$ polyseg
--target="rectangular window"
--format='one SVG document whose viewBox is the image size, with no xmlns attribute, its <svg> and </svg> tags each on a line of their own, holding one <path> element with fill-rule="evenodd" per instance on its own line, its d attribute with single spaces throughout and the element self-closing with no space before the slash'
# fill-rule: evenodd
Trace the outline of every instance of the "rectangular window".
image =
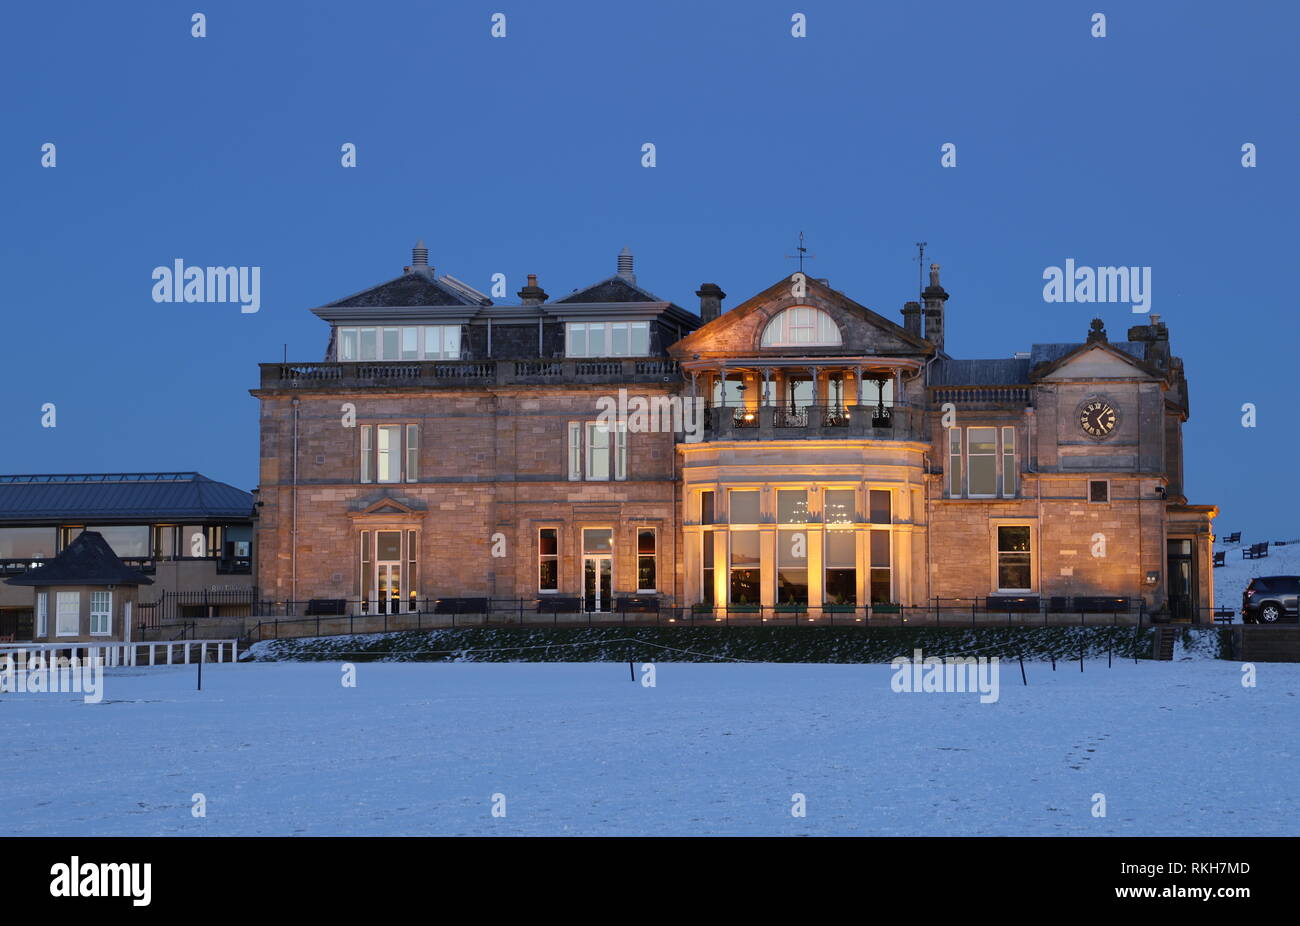
<svg viewBox="0 0 1300 926">
<path fill-rule="evenodd" d="M 626 421 L 617 421 L 614 433 L 614 479 L 619 480 L 626 480 L 627 474 L 628 434 Z"/>
<path fill-rule="evenodd" d="M 122 558 L 146 558 L 150 556 L 152 541 L 151 532 L 148 526 L 129 526 L 115 525 L 96 527 L 115 554 Z"/>
<path fill-rule="evenodd" d="M 948 473 L 948 497 L 957 498 L 964 495 L 962 473 L 962 433 L 960 428 L 948 428 L 948 456 L 949 460 Z"/>
<path fill-rule="evenodd" d="M 991 497 L 997 494 L 996 472 L 997 454 L 997 429 L 992 427 L 969 427 L 967 431 L 968 444 L 967 448 L 968 492 L 971 497 Z"/>
<path fill-rule="evenodd" d="M 713 607 L 715 603 L 715 564 L 714 533 L 705 531 L 702 535 L 702 584 L 700 602 Z"/>
<path fill-rule="evenodd" d="M 568 426 L 568 480 L 577 481 L 581 479 L 582 471 L 582 425 L 577 422 L 570 422 Z"/>
<path fill-rule="evenodd" d="M 637 538 L 637 561 L 638 593 L 651 593 L 657 590 L 657 538 L 655 529 L 638 529 Z"/>
<path fill-rule="evenodd" d="M 419 436 L 418 425 L 406 425 L 406 465 L 405 482 L 418 482 Z"/>
<path fill-rule="evenodd" d="M 373 361 L 379 359 L 378 350 L 377 330 L 373 328 L 361 328 L 359 332 L 359 342 L 360 346 L 359 357 L 360 361 Z"/>
<path fill-rule="evenodd" d="M 356 328 L 339 329 L 338 356 L 339 361 L 349 362 L 358 360 L 358 332 Z"/>
<path fill-rule="evenodd" d="M 395 360 L 400 359 L 400 332 L 398 328 L 384 328 L 382 338 L 382 350 L 381 359 L 388 360 Z"/>
<path fill-rule="evenodd" d="M 10 559 L 25 560 L 52 558 L 56 555 L 55 545 L 57 540 L 56 531 L 53 527 L 0 527 L 0 560 Z"/>
<path fill-rule="evenodd" d="M 111 619 L 112 593 L 108 591 L 91 591 L 90 634 L 95 635 L 111 635 Z"/>
<path fill-rule="evenodd" d="M 1017 481 L 1018 469 L 1016 465 L 1015 450 L 1015 427 L 1003 427 L 1001 431 L 1002 435 L 1002 493 L 1004 497 L 1015 497 L 1017 493 Z"/>
<path fill-rule="evenodd" d="M 809 519 L 807 496 L 807 489 L 782 489 L 777 491 L 778 511 L 778 523 L 806 523 Z"/>
<path fill-rule="evenodd" d="M 538 538 L 538 586 L 539 592 L 558 592 L 558 528 L 540 528 Z"/>
<path fill-rule="evenodd" d="M 705 490 L 700 492 L 700 523 L 708 525 L 715 523 L 715 496 L 713 490 Z"/>
<path fill-rule="evenodd" d="M 36 594 L 36 637 L 43 638 L 48 635 L 48 592 L 41 592 Z"/>
<path fill-rule="evenodd" d="M 406 327 L 401 330 L 401 360 L 416 360 L 420 359 L 420 353 L 418 344 L 419 334 L 419 329 L 415 327 Z"/>
<path fill-rule="evenodd" d="M 876 524 L 892 524 L 892 493 L 888 490 L 871 490 L 869 494 L 870 512 L 870 522 Z"/>
<path fill-rule="evenodd" d="M 153 529 L 153 557 L 160 559 L 169 559 L 176 555 L 176 527 L 172 525 L 156 525 Z"/>
<path fill-rule="evenodd" d="M 416 531 L 411 530 L 407 532 L 407 575 L 409 610 L 413 612 L 417 610 L 418 579 L 417 566 L 418 560 L 416 542 Z"/>
<path fill-rule="evenodd" d="M 998 592 L 1027 592 L 1032 590 L 1031 563 L 1032 556 L 1031 545 L 1031 529 L 1027 526 L 1010 526 L 1005 525 L 997 527 L 997 576 Z"/>
<path fill-rule="evenodd" d="M 360 536 L 361 586 L 359 598 L 361 599 L 363 612 L 369 612 L 369 603 L 374 587 L 374 578 L 370 537 L 370 531 L 361 531 Z"/>
<path fill-rule="evenodd" d="M 737 605 L 758 605 L 760 601 L 760 536 L 758 531 L 731 531 L 729 535 L 730 547 L 730 603 Z"/>
<path fill-rule="evenodd" d="M 777 577 L 776 602 L 780 605 L 808 605 L 808 561 L 807 552 L 808 536 L 805 531 L 778 530 L 777 545 Z"/>
<path fill-rule="evenodd" d="M 360 479 L 361 483 L 373 483 L 373 465 L 372 426 L 363 424 L 360 428 L 361 456 Z"/>
<path fill-rule="evenodd" d="M 460 358 L 460 325 L 444 325 L 442 326 L 424 326 L 420 331 L 422 337 L 421 356 L 427 360 L 452 360 Z"/>
<path fill-rule="evenodd" d="M 872 604 L 881 604 L 892 603 L 890 533 L 885 530 L 872 530 L 870 534 L 870 548 L 869 553 L 870 561 L 870 595 Z"/>
<path fill-rule="evenodd" d="M 56 635 L 61 636 L 77 636 L 80 631 L 80 592 L 56 592 Z"/>
<path fill-rule="evenodd" d="M 825 532 L 825 603 L 837 605 L 853 605 L 857 603 L 856 592 L 857 588 L 856 571 L 856 531 L 836 530 Z"/>
<path fill-rule="evenodd" d="M 566 357 L 580 358 L 646 356 L 649 352 L 649 322 L 643 322 L 571 322 L 566 324 Z"/>
<path fill-rule="evenodd" d="M 856 492 L 852 489 L 826 489 L 824 500 L 824 524 L 841 524 L 854 523 L 856 519 Z"/>
<path fill-rule="evenodd" d="M 402 429 L 400 425 L 376 425 L 377 481 L 381 483 L 394 483 L 400 481 L 401 452 L 401 435 Z"/>
<path fill-rule="evenodd" d="M 586 476 L 588 480 L 604 481 L 610 478 L 609 439 L 610 435 L 606 426 L 598 422 L 586 424 Z"/>
<path fill-rule="evenodd" d="M 760 492 L 756 490 L 730 490 L 728 494 L 729 506 L 729 523 L 734 524 L 758 524 L 760 520 Z"/>
<path fill-rule="evenodd" d="M 1109 480 L 1089 480 L 1089 501 L 1092 503 L 1109 503 L 1110 499 L 1109 490 Z"/>
</svg>

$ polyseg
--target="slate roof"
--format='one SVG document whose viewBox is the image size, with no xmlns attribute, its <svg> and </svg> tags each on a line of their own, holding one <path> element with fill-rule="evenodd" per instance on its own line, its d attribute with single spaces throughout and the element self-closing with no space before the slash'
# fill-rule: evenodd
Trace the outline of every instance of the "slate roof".
<svg viewBox="0 0 1300 926">
<path fill-rule="evenodd" d="M 1043 362 L 1051 363 L 1082 347 L 1082 342 L 1067 343 L 1033 344 L 1030 359 L 1031 366 Z M 1109 342 L 1111 346 L 1129 354 L 1139 360 L 1144 360 L 1144 342 L 1118 341 L 1120 342 Z"/>
<path fill-rule="evenodd" d="M 56 557 L 22 575 L 7 579 L 6 584 L 18 586 L 119 585 L 128 586 L 151 585 L 154 581 L 142 573 L 123 564 L 99 532 L 85 531 L 79 535 Z"/>
<path fill-rule="evenodd" d="M 1031 371 L 1040 363 L 1053 363 L 1085 345 L 1077 343 L 1033 344 L 1029 358 L 990 359 L 976 360 L 946 359 L 935 363 L 931 369 L 929 383 L 933 386 L 957 386 L 968 385 L 991 386 L 1022 385 L 1029 384 Z M 1110 342 L 1112 346 L 1139 360 L 1144 360 L 1144 342 L 1123 342 Z"/>
<path fill-rule="evenodd" d="M 930 372 L 930 386 L 980 385 L 989 386 L 1024 385 L 1029 383 L 1030 359 L 1006 359 L 961 360 L 948 359 L 935 363 Z"/>
<path fill-rule="evenodd" d="M 174 473 L 70 474 L 42 475 L 0 475 L 0 523 L 138 523 L 144 521 L 184 521 L 197 522 L 224 519 L 251 520 L 254 500 L 252 494 L 193 472 Z"/>
<path fill-rule="evenodd" d="M 433 306 L 480 306 L 489 302 L 477 300 L 434 278 L 433 274 L 417 270 L 329 304 L 324 308 L 379 308 Z"/>
<path fill-rule="evenodd" d="M 646 302 L 661 302 L 665 301 L 623 278 L 615 275 L 592 285 L 584 289 L 552 302 L 557 304 L 594 303 Z"/>
</svg>

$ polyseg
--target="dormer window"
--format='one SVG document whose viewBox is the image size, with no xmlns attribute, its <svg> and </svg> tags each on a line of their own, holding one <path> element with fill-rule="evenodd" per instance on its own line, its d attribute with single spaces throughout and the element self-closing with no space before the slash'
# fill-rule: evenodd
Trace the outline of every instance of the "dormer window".
<svg viewBox="0 0 1300 926">
<path fill-rule="evenodd" d="M 649 322 L 571 322 L 566 324 L 566 356 L 571 358 L 622 357 L 643 357 L 649 355 Z"/>
<path fill-rule="evenodd" d="M 430 360 L 459 359 L 461 355 L 461 329 L 459 325 L 441 325 L 437 326 L 402 326 L 342 327 L 338 329 L 337 359 L 341 362 L 403 360 Z"/>
<path fill-rule="evenodd" d="M 810 306 L 796 306 L 784 310 L 775 316 L 765 328 L 761 340 L 761 347 L 808 346 L 839 346 L 843 342 L 837 325 L 827 313 Z"/>
</svg>

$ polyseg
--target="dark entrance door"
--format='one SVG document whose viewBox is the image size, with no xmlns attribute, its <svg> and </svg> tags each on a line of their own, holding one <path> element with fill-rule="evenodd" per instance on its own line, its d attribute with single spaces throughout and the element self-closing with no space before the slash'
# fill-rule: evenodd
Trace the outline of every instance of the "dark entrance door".
<svg viewBox="0 0 1300 926">
<path fill-rule="evenodd" d="M 1168 539 L 1167 544 L 1167 567 L 1169 607 L 1172 619 L 1196 620 L 1198 609 L 1196 576 L 1193 552 L 1194 542 L 1189 539 Z"/>
</svg>

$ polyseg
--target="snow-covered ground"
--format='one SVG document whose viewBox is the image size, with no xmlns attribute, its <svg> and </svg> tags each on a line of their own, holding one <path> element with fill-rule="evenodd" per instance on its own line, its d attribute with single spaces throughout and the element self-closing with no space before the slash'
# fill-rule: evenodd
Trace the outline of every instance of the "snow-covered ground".
<svg viewBox="0 0 1300 926">
<path fill-rule="evenodd" d="M 1300 540 L 1281 546 L 1270 546 L 1268 556 L 1260 559 L 1248 560 L 1243 558 L 1242 550 L 1250 546 L 1252 542 L 1262 542 L 1265 537 L 1246 538 L 1247 543 L 1228 545 L 1218 542 L 1214 545 L 1214 552 L 1226 551 L 1225 566 L 1213 569 L 1216 607 L 1228 607 L 1238 612 L 1234 621 L 1240 622 L 1240 610 L 1243 592 L 1250 579 L 1256 576 L 1289 575 L 1300 575 Z"/>
<path fill-rule="evenodd" d="M 258 663 L 207 666 L 202 693 L 194 691 L 194 666 L 109 671 L 102 704 L 88 704 L 67 695 L 0 695 L 8 758 L 0 802 L 0 834 L 18 834 L 1232 834 L 1300 834 L 1300 664 L 1258 664 L 1258 687 L 1242 687 L 1240 666 L 1231 662 L 1105 663 L 1028 664 L 1029 687 L 1022 687 L 1018 664 L 1004 665 L 998 701 L 984 705 L 976 694 L 895 694 L 889 665 L 658 664 L 655 688 L 631 682 L 627 664 L 357 663 L 356 688 L 344 688 L 338 663 Z M 805 795 L 807 816 L 791 816 L 793 794 Z M 195 793 L 206 797 L 206 818 L 190 814 Z M 492 817 L 493 794 L 504 795 L 506 816 Z M 1106 817 L 1092 815 L 1096 794 L 1105 795 Z"/>
</svg>

